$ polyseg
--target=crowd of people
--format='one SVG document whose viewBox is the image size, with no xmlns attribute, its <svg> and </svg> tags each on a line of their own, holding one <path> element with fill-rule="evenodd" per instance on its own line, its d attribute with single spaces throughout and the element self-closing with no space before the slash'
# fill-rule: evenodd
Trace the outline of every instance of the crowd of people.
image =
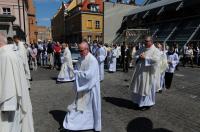
<svg viewBox="0 0 200 132">
<path fill-rule="evenodd" d="M 33 70 L 37 70 L 38 64 L 42 66 L 48 65 L 51 68 L 57 68 L 60 70 L 57 81 L 62 82 L 74 81 L 75 87 L 74 85 L 75 97 L 73 103 L 68 106 L 67 111 L 68 111 L 63 122 L 63 128 L 69 130 L 84 130 L 93 129 L 96 131 L 101 131 L 101 100 L 100 85 L 104 78 L 104 72 L 105 66 L 110 73 L 115 73 L 118 67 L 122 68 L 125 73 L 129 71 L 129 67 L 134 67 L 134 71 L 130 83 L 131 96 L 130 100 L 137 105 L 138 110 L 147 110 L 155 105 L 156 92 L 160 93 L 166 89 L 170 89 L 173 78 L 173 75 L 180 59 L 177 47 L 173 45 L 167 46 L 160 43 L 154 44 L 151 36 L 145 36 L 143 45 L 129 45 L 125 43 L 117 45 L 115 44 L 109 46 L 96 41 L 90 43 L 84 41 L 77 45 L 77 49 L 79 50 L 80 56 L 75 65 L 72 61 L 72 55 L 70 50 L 70 46 L 66 43 L 60 44 L 59 42 L 53 43 L 52 42 L 44 43 L 40 41 L 38 44 L 32 44 L 28 45 L 21 42 L 19 37 L 7 38 L 2 34 L 0 34 L 0 118 L 0 131 L 9 132 L 34 132 L 32 114 L 32 108 L 28 89 L 31 89 L 30 82 L 31 78 L 30 71 L 30 66 Z M 184 53 L 183 59 L 187 62 L 193 59 L 197 60 L 197 65 L 199 62 L 199 47 L 193 48 L 189 44 Z"/>
<path fill-rule="evenodd" d="M 159 92 L 160 93 L 166 89 L 170 89 L 174 73 L 177 66 L 179 62 L 179 57 L 175 50 L 175 48 L 173 45 L 166 48 L 162 44 L 158 43 L 154 45 L 151 36 L 145 37 L 145 42 L 143 46 L 130 48 L 131 47 L 124 43 L 120 46 L 121 45 L 111 45 L 113 46 L 103 45 L 102 43 L 95 41 L 91 44 L 84 40 L 79 46 L 79 50 L 81 57 L 74 68 L 72 67 L 72 63 L 70 50 L 66 47 L 65 58 L 67 63 L 63 63 L 62 67 L 67 67 L 62 69 L 59 74 L 66 73 L 63 79 L 68 78 L 70 81 L 75 80 L 75 89 L 76 95 L 75 99 L 72 104 L 68 106 L 68 112 L 63 123 L 63 128 L 70 130 L 81 130 L 94 129 L 97 131 L 101 131 L 101 105 L 100 84 L 104 79 L 104 72 L 105 66 L 110 73 L 116 72 L 117 66 L 117 60 L 124 72 L 128 72 L 130 65 L 134 66 L 135 68 L 133 75 L 131 79 L 130 87 L 131 91 L 131 97 L 132 102 L 136 104 L 139 110 L 147 110 L 155 105 L 155 101 L 156 93 Z M 70 80 L 69 78 L 71 74 L 70 71 L 74 71 Z"/>
<path fill-rule="evenodd" d="M 199 66 L 200 66 L 200 51 L 199 46 L 198 44 L 194 45 L 192 43 L 190 44 L 186 44 L 188 45 L 184 46 L 183 59 L 183 66 L 186 66 L 184 65 L 189 64 L 193 67 L 194 63 L 195 64 Z"/>
<path fill-rule="evenodd" d="M 25 47 L 27 52 L 28 63 L 30 67 L 30 69 L 37 70 L 38 66 L 47 66 L 51 69 L 60 69 L 61 65 L 62 46 L 59 42 L 55 42 L 47 41 L 49 42 L 42 41 L 38 41 L 38 43 L 35 43 L 25 44 Z M 11 39 L 10 44 L 14 44 L 14 43 L 11 37 L 10 39 L 9 37 L 10 41 Z"/>
</svg>

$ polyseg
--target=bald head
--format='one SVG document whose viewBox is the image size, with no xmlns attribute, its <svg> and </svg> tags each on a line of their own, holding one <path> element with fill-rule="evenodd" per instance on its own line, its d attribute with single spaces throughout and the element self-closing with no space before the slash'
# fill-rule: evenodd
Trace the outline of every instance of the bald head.
<svg viewBox="0 0 200 132">
<path fill-rule="evenodd" d="M 80 55 L 83 57 L 87 56 L 89 52 L 89 46 L 87 42 L 84 41 L 80 43 L 79 46 Z"/>
<path fill-rule="evenodd" d="M 6 36 L 2 33 L 0 33 L 0 47 L 1 47 L 7 44 L 7 40 Z"/>
<path fill-rule="evenodd" d="M 79 48 L 82 47 L 83 48 L 87 48 L 85 49 L 89 48 L 88 43 L 85 41 L 84 41 L 79 44 Z"/>
</svg>

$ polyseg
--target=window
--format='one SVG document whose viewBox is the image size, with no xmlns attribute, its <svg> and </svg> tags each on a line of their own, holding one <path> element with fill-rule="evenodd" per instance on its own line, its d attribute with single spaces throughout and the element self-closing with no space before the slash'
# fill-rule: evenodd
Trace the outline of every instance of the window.
<svg viewBox="0 0 200 132">
<path fill-rule="evenodd" d="M 92 28 L 92 20 L 88 20 L 87 23 L 87 28 Z"/>
<path fill-rule="evenodd" d="M 96 36 L 96 40 L 99 41 L 100 40 L 100 36 Z"/>
<path fill-rule="evenodd" d="M 88 35 L 88 42 L 92 42 L 91 41 L 92 36 L 90 35 Z"/>
<path fill-rule="evenodd" d="M 98 12 L 99 10 L 99 6 L 97 4 L 96 8 Z"/>
<path fill-rule="evenodd" d="M 8 15 L 12 14 L 11 13 L 11 12 L 10 8 L 3 8 L 3 14 Z"/>
<path fill-rule="evenodd" d="M 99 10 L 99 6 L 97 5 L 91 5 L 90 7 L 90 11 L 93 12 L 98 12 Z"/>
<path fill-rule="evenodd" d="M 91 6 L 90 9 L 91 12 L 95 12 L 95 10 L 94 6 Z"/>
<path fill-rule="evenodd" d="M 100 21 L 96 21 L 95 26 L 96 24 L 96 29 L 100 29 Z"/>
</svg>

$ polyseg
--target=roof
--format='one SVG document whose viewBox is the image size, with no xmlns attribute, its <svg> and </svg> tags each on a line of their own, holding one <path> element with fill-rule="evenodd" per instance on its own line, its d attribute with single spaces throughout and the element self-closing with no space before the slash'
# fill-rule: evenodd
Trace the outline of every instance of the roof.
<svg viewBox="0 0 200 132">
<path fill-rule="evenodd" d="M 126 16 L 127 16 L 135 14 L 146 11 L 160 7 L 175 3 L 184 1 L 182 0 L 160 0 L 162 1 L 154 2 L 154 3 L 143 6 L 140 6 L 136 8 L 129 12 Z"/>
</svg>

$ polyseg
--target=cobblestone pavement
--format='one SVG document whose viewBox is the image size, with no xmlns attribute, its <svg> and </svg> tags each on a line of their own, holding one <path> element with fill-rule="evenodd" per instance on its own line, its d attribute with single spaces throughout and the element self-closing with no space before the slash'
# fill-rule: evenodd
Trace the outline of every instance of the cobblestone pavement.
<svg viewBox="0 0 200 132">
<path fill-rule="evenodd" d="M 130 91 L 128 86 L 131 79 L 132 74 L 133 70 L 129 71 L 129 73 L 124 73 L 120 71 L 113 73 L 109 73 L 105 72 L 105 80 L 101 83 L 102 103 L 102 120 L 103 128 L 102 132 L 200 132 L 200 69 L 196 68 L 180 68 L 180 71 L 175 72 L 172 88 L 163 92 L 162 94 L 157 94 L 156 101 L 156 105 L 151 109 L 147 111 L 141 111 L 135 110 L 133 105 L 130 100 Z M 30 92 L 32 101 L 33 108 L 33 112 L 35 128 L 35 132 L 60 132 L 59 129 L 62 125 L 62 122 L 66 112 L 67 105 L 71 103 L 74 97 L 74 94 L 72 89 L 73 83 L 56 84 L 55 79 L 58 73 L 57 71 L 53 70 L 44 69 L 40 68 L 38 71 L 32 73 L 33 77 L 32 88 Z"/>
</svg>

